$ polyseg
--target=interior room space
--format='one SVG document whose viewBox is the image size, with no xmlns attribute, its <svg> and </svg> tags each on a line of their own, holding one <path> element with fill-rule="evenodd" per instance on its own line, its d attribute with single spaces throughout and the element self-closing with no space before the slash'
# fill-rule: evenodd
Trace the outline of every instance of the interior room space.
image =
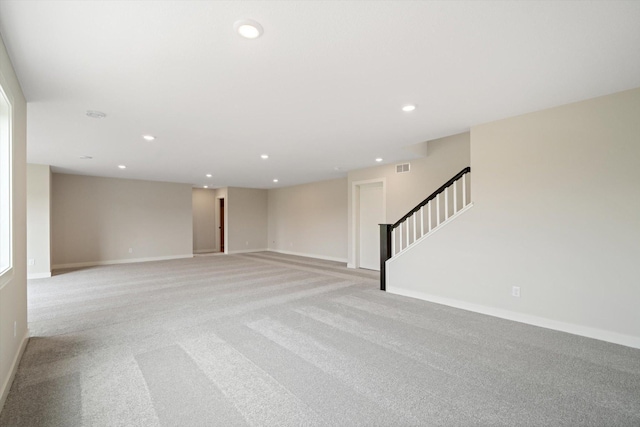
<svg viewBox="0 0 640 427">
<path fill-rule="evenodd" d="M 640 105 L 640 2 L 348 1 L 7 1 L 0 1 L 0 426 L 459 426 L 640 426 L 640 417 Z"/>
</svg>

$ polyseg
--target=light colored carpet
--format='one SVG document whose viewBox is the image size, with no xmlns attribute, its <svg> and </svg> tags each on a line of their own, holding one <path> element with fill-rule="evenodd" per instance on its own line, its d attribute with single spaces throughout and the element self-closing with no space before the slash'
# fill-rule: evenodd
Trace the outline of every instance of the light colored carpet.
<svg viewBox="0 0 640 427">
<path fill-rule="evenodd" d="M 339 263 L 266 253 L 231 256 L 197 257 L 193 259 L 87 268 L 29 282 L 29 321 L 32 335 L 0 419 L 1 426 L 314 426 L 436 425 L 539 426 L 640 426 L 640 351 L 380 292 L 376 272 L 349 270 Z"/>
</svg>

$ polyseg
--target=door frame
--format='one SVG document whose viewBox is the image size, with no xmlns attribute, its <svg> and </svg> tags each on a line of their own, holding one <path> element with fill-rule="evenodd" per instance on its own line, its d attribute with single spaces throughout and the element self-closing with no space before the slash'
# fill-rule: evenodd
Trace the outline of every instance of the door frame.
<svg viewBox="0 0 640 427">
<path fill-rule="evenodd" d="M 215 214 L 216 212 L 216 227 L 218 227 L 216 230 L 216 246 L 219 252 L 223 253 L 228 254 L 228 226 L 227 228 L 228 220 L 228 208 L 227 197 L 223 196 L 217 196 L 216 199 Z M 224 210 L 221 216 L 220 207 L 220 202 L 222 199 L 224 202 Z M 221 239 L 225 240 L 224 241 L 224 251 L 222 251 L 220 247 Z M 224 233 L 221 233 L 221 228 Z M 223 221 L 220 220 L 222 216 Z"/>
<path fill-rule="evenodd" d="M 386 182 L 386 178 L 383 177 L 377 178 L 352 182 L 351 201 L 351 234 L 350 238 L 351 242 L 351 255 L 350 259 L 353 260 L 353 265 L 348 267 L 356 268 L 360 268 L 360 250 L 360 241 L 359 237 L 360 219 L 359 211 L 360 203 L 360 187 L 372 184 L 382 183 L 382 202 L 383 222 L 387 222 Z"/>
</svg>

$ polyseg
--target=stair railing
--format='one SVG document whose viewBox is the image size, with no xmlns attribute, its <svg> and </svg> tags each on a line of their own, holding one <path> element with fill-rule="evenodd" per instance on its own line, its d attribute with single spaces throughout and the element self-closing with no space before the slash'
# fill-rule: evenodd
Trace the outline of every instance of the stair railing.
<svg viewBox="0 0 640 427">
<path fill-rule="evenodd" d="M 469 179 L 470 167 L 466 167 L 411 210 L 394 224 L 380 224 L 380 290 L 386 290 L 386 261 L 396 255 L 406 250 L 418 240 L 432 232 L 470 204 Z"/>
</svg>

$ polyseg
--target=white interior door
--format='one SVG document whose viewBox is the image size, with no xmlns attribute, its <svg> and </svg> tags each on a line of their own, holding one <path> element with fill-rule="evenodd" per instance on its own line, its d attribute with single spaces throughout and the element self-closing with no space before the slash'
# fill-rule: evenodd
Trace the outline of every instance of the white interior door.
<svg viewBox="0 0 640 427">
<path fill-rule="evenodd" d="M 359 267 L 379 271 L 380 267 L 380 255 L 379 224 L 384 223 L 383 188 L 382 182 L 360 186 L 359 197 L 359 210 L 358 214 L 359 224 Z"/>
</svg>

